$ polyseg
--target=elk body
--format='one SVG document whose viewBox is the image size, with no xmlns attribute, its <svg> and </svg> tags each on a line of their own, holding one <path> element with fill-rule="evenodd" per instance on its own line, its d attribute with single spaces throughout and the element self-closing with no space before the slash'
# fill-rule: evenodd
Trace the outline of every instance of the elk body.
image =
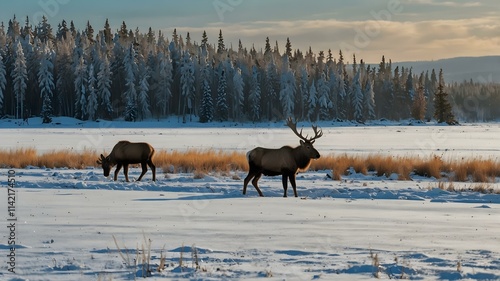
<svg viewBox="0 0 500 281">
<path fill-rule="evenodd" d="M 147 165 L 151 168 L 153 181 L 155 181 L 156 173 L 155 166 L 152 161 L 152 158 L 155 152 L 154 148 L 150 144 L 141 142 L 137 143 L 132 143 L 128 141 L 119 141 L 113 148 L 110 154 L 105 157 L 101 154 L 99 159 L 97 160 L 97 164 L 101 164 L 104 172 L 104 176 L 109 176 L 111 168 L 115 165 L 117 166 L 114 175 L 114 179 L 116 182 L 119 171 L 123 167 L 126 180 L 129 183 L 128 172 L 129 164 L 141 164 L 142 172 L 137 181 L 140 181 L 147 171 Z"/>
<path fill-rule="evenodd" d="M 313 146 L 314 141 L 322 136 L 322 129 L 318 130 L 317 126 L 312 126 L 315 135 L 310 138 L 302 136 L 302 131 L 297 132 L 296 123 L 292 122 L 291 118 L 287 118 L 287 126 L 291 128 L 294 133 L 300 138 L 300 145 L 294 148 L 288 146 L 284 146 L 278 149 L 273 149 L 258 147 L 252 150 L 247 153 L 247 158 L 249 166 L 249 172 L 247 176 L 244 180 L 243 194 L 246 194 L 247 185 L 252 179 L 252 184 L 258 192 L 259 196 L 264 196 L 258 186 L 258 181 L 262 175 L 273 176 L 282 175 L 282 181 L 284 192 L 284 197 L 287 197 L 288 179 L 293 187 L 294 196 L 298 197 L 296 189 L 296 173 L 300 171 L 304 171 L 308 169 L 312 159 L 316 159 L 320 158 L 320 154 Z"/>
</svg>

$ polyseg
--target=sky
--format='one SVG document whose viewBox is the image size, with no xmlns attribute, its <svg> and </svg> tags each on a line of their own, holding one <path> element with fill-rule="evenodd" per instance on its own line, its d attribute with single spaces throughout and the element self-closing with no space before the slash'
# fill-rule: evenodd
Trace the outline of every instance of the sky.
<svg viewBox="0 0 500 281">
<path fill-rule="evenodd" d="M 64 19 L 69 22 L 73 20 L 77 29 L 84 29 L 88 20 L 95 30 L 102 29 L 107 18 L 115 31 L 125 21 L 127 28 L 146 32 L 150 26 L 154 31 L 160 30 L 170 36 L 175 28 L 184 38 L 189 31 L 192 40 L 200 42 L 202 33 L 206 30 L 210 44 L 217 44 L 218 32 L 222 31 L 225 44 L 236 48 L 240 39 L 247 49 L 254 45 L 256 49 L 263 48 L 267 36 L 274 46 L 277 42 L 282 54 L 288 36 L 293 48 L 305 52 L 310 46 L 314 53 L 331 50 L 335 54 L 342 50 L 348 62 L 354 53 L 357 59 L 362 59 L 366 62 L 379 62 L 383 55 L 394 62 L 403 61 L 435 60 L 443 58 L 470 56 L 500 55 L 500 7 L 497 0 L 466 1 L 416 0 L 309 0 L 186 0 L 180 1 L 166 0 L 105 0 L 25 0 L 20 1 L 3 1 L 0 11 L 0 20 L 6 24 L 15 15 L 20 22 L 24 22 L 27 15 L 35 26 L 45 14 L 54 28 Z"/>
</svg>

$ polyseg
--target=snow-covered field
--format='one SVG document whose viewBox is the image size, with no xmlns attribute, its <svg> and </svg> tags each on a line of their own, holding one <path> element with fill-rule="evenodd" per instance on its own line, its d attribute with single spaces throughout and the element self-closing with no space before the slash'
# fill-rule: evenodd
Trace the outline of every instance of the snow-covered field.
<svg viewBox="0 0 500 281">
<path fill-rule="evenodd" d="M 416 177 L 411 181 L 398 181 L 391 178 L 351 173 L 341 181 L 333 181 L 325 175 L 332 171 L 312 171 L 300 174 L 297 180 L 299 198 L 282 198 L 281 178 L 264 177 L 259 182 L 266 197 L 260 199 L 251 185 L 245 197 L 241 193 L 245 171 L 233 171 L 228 174 L 210 174 L 199 180 L 191 174 L 164 174 L 159 169 L 156 182 L 152 182 L 149 171 L 142 182 L 125 183 L 122 173 L 117 182 L 105 178 L 100 169 L 89 168 L 81 170 L 30 167 L 15 170 L 16 188 L 15 216 L 16 275 L 8 273 L 9 231 L 7 189 L 8 169 L 0 169 L 1 193 L 0 212 L 4 212 L 0 244 L 0 280 L 128 280 L 141 279 L 145 262 L 149 261 L 152 277 L 146 280 L 355 280 L 402 278 L 418 280 L 500 280 L 500 195 L 471 192 L 449 192 L 438 189 L 436 179 Z M 200 128 L 198 123 L 180 124 L 176 121 L 131 123 L 81 123 L 62 118 L 59 125 L 42 126 L 30 119 L 30 125 L 17 126 L 14 121 L 0 120 L 1 148 L 34 147 L 41 151 L 65 148 L 79 150 L 109 151 L 117 140 L 148 141 L 157 149 L 173 149 L 208 148 L 246 151 L 257 145 L 272 147 L 298 143 L 296 137 L 280 123 L 260 124 L 212 124 L 210 128 Z M 385 153 L 397 155 L 442 155 L 447 158 L 480 157 L 497 159 L 500 124 L 475 124 L 452 127 L 387 123 L 364 125 L 321 123 L 325 135 L 316 142 L 316 148 L 324 155 L 332 153 Z M 163 256 L 166 266 L 162 272 L 156 272 Z M 131 178 L 138 178 L 139 168 L 130 170 Z M 456 187 L 470 187 L 472 183 L 455 183 Z M 304 123 L 304 132 L 310 132 L 308 125 Z M 490 184 L 498 190 L 498 184 Z"/>
</svg>

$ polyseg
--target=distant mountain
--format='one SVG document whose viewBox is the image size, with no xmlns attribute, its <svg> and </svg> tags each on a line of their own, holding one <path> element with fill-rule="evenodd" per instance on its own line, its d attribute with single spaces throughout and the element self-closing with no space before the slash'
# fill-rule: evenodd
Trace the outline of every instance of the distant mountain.
<svg viewBox="0 0 500 281">
<path fill-rule="evenodd" d="M 414 74 L 418 74 L 424 71 L 435 69 L 437 75 L 439 73 L 439 69 L 443 68 L 445 83 L 456 82 L 460 82 L 472 79 L 473 81 L 482 83 L 491 82 L 500 83 L 500 56 L 483 56 L 481 57 L 459 57 L 446 59 L 442 59 L 434 61 L 417 61 L 397 62 L 393 62 L 392 67 L 393 71 L 396 66 L 412 67 L 412 71 Z"/>
</svg>

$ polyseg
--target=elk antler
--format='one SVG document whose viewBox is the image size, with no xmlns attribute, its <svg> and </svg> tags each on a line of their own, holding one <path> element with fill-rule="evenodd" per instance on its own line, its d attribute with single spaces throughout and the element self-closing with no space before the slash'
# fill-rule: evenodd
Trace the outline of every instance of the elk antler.
<svg viewBox="0 0 500 281">
<path fill-rule="evenodd" d="M 102 164 L 102 161 L 106 159 L 105 158 L 101 153 L 100 158 L 98 158 L 97 162 L 96 160 L 97 164 Z"/>
<path fill-rule="evenodd" d="M 309 139 L 307 134 L 305 138 L 302 134 L 302 128 L 300 132 L 297 132 L 296 126 L 296 122 L 293 122 L 291 117 L 288 117 L 286 121 L 286 125 L 301 139 L 304 141 L 311 142 L 313 142 L 315 139 L 320 138 L 323 134 L 321 129 L 318 130 L 318 127 L 313 125 L 312 128 L 314 132 L 315 135 Z"/>
</svg>

